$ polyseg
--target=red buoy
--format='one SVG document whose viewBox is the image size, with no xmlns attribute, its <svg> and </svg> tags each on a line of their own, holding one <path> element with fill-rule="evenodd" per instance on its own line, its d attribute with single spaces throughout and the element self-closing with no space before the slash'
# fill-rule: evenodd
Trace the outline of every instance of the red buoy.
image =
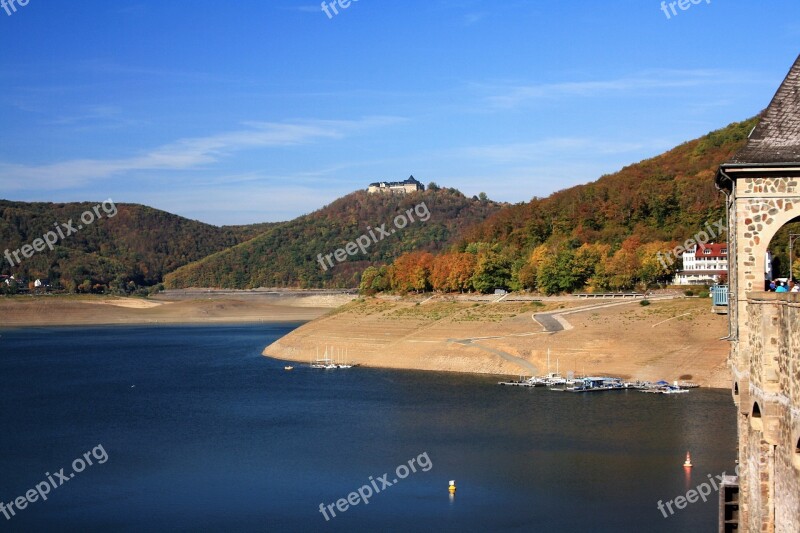
<svg viewBox="0 0 800 533">
<path fill-rule="evenodd" d="M 684 468 L 690 468 L 694 465 L 692 465 L 690 453 L 687 450 L 686 457 L 684 464 L 683 463 Z"/>
</svg>

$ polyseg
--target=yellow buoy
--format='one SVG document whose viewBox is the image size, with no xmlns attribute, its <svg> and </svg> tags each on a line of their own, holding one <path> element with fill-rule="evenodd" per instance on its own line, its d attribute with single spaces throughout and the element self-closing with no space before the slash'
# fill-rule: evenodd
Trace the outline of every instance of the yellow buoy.
<svg viewBox="0 0 800 533">
<path fill-rule="evenodd" d="M 456 490 L 455 482 L 456 481 L 452 480 L 450 481 L 449 482 L 449 487 L 448 489 L 450 493 L 454 493 Z"/>
<path fill-rule="evenodd" d="M 690 468 L 693 466 L 691 460 L 690 454 L 687 450 L 686 457 L 686 458 L 683 466 L 686 468 Z"/>
</svg>

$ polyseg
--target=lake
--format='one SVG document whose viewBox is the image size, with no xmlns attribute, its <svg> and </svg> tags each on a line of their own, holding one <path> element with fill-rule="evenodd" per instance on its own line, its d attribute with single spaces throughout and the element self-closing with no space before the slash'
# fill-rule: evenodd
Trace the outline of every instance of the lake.
<svg viewBox="0 0 800 533">
<path fill-rule="evenodd" d="M 717 519 L 717 492 L 666 517 L 656 505 L 679 497 L 722 471 L 733 473 L 736 441 L 735 410 L 728 391 L 702 390 L 671 396 L 622 391 L 580 395 L 496 385 L 497 377 L 372 369 L 318 370 L 299 365 L 289 373 L 281 362 L 261 357 L 262 348 L 300 324 L 0 329 L 0 500 L 6 505 L 33 489 L 37 497 L 8 519 L 0 513 L 1 531 L 529 531 L 715 531 Z M 688 473 L 681 467 L 688 449 L 695 467 Z M 448 494 L 448 480 L 456 480 L 456 495 Z"/>
</svg>

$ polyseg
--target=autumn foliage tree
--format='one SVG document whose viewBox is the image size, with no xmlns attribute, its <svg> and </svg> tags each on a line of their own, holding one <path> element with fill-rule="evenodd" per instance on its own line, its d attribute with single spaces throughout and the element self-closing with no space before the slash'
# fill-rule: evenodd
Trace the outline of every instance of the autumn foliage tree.
<svg viewBox="0 0 800 533">
<path fill-rule="evenodd" d="M 434 256 L 428 252 L 410 252 L 402 255 L 396 259 L 392 267 L 391 274 L 391 286 L 392 290 L 402 293 L 424 291 L 430 289 L 430 275 L 434 260 Z"/>
<path fill-rule="evenodd" d="M 430 280 L 433 290 L 443 292 L 463 292 L 473 290 L 472 281 L 477 263 L 477 255 L 470 253 L 457 252 L 443 254 L 435 258 L 431 270 Z"/>
</svg>

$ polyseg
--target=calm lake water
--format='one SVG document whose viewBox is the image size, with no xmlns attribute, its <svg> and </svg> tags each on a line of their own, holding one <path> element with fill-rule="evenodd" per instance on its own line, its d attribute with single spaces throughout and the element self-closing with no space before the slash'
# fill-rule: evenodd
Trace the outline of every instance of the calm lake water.
<svg viewBox="0 0 800 533">
<path fill-rule="evenodd" d="M 656 502 L 671 500 L 715 475 L 733 471 L 735 454 L 735 413 L 728 391 L 699 390 L 672 397 L 628 391 L 584 395 L 501 387 L 490 377 L 362 369 L 325 371 L 299 367 L 287 373 L 282 363 L 259 356 L 264 346 L 293 329 L 297 323 L 243 326 L 55 328 L 0 331 L 0 500 L 8 504 L 63 468 L 65 476 L 73 471 L 73 461 L 88 452 L 93 464 L 8 520 L 0 513 L 0 531 L 572 531 L 715 531 L 717 494 L 707 503 L 694 503 L 664 519 Z M 333 504 L 350 493 L 388 473 L 389 483 L 397 478 L 397 467 L 421 456 L 417 464 L 430 464 L 371 497 L 326 522 L 319 504 Z M 686 450 L 691 450 L 695 467 L 688 476 L 681 467 Z M 458 491 L 451 499 L 446 488 L 450 479 L 456 479 Z"/>
</svg>

